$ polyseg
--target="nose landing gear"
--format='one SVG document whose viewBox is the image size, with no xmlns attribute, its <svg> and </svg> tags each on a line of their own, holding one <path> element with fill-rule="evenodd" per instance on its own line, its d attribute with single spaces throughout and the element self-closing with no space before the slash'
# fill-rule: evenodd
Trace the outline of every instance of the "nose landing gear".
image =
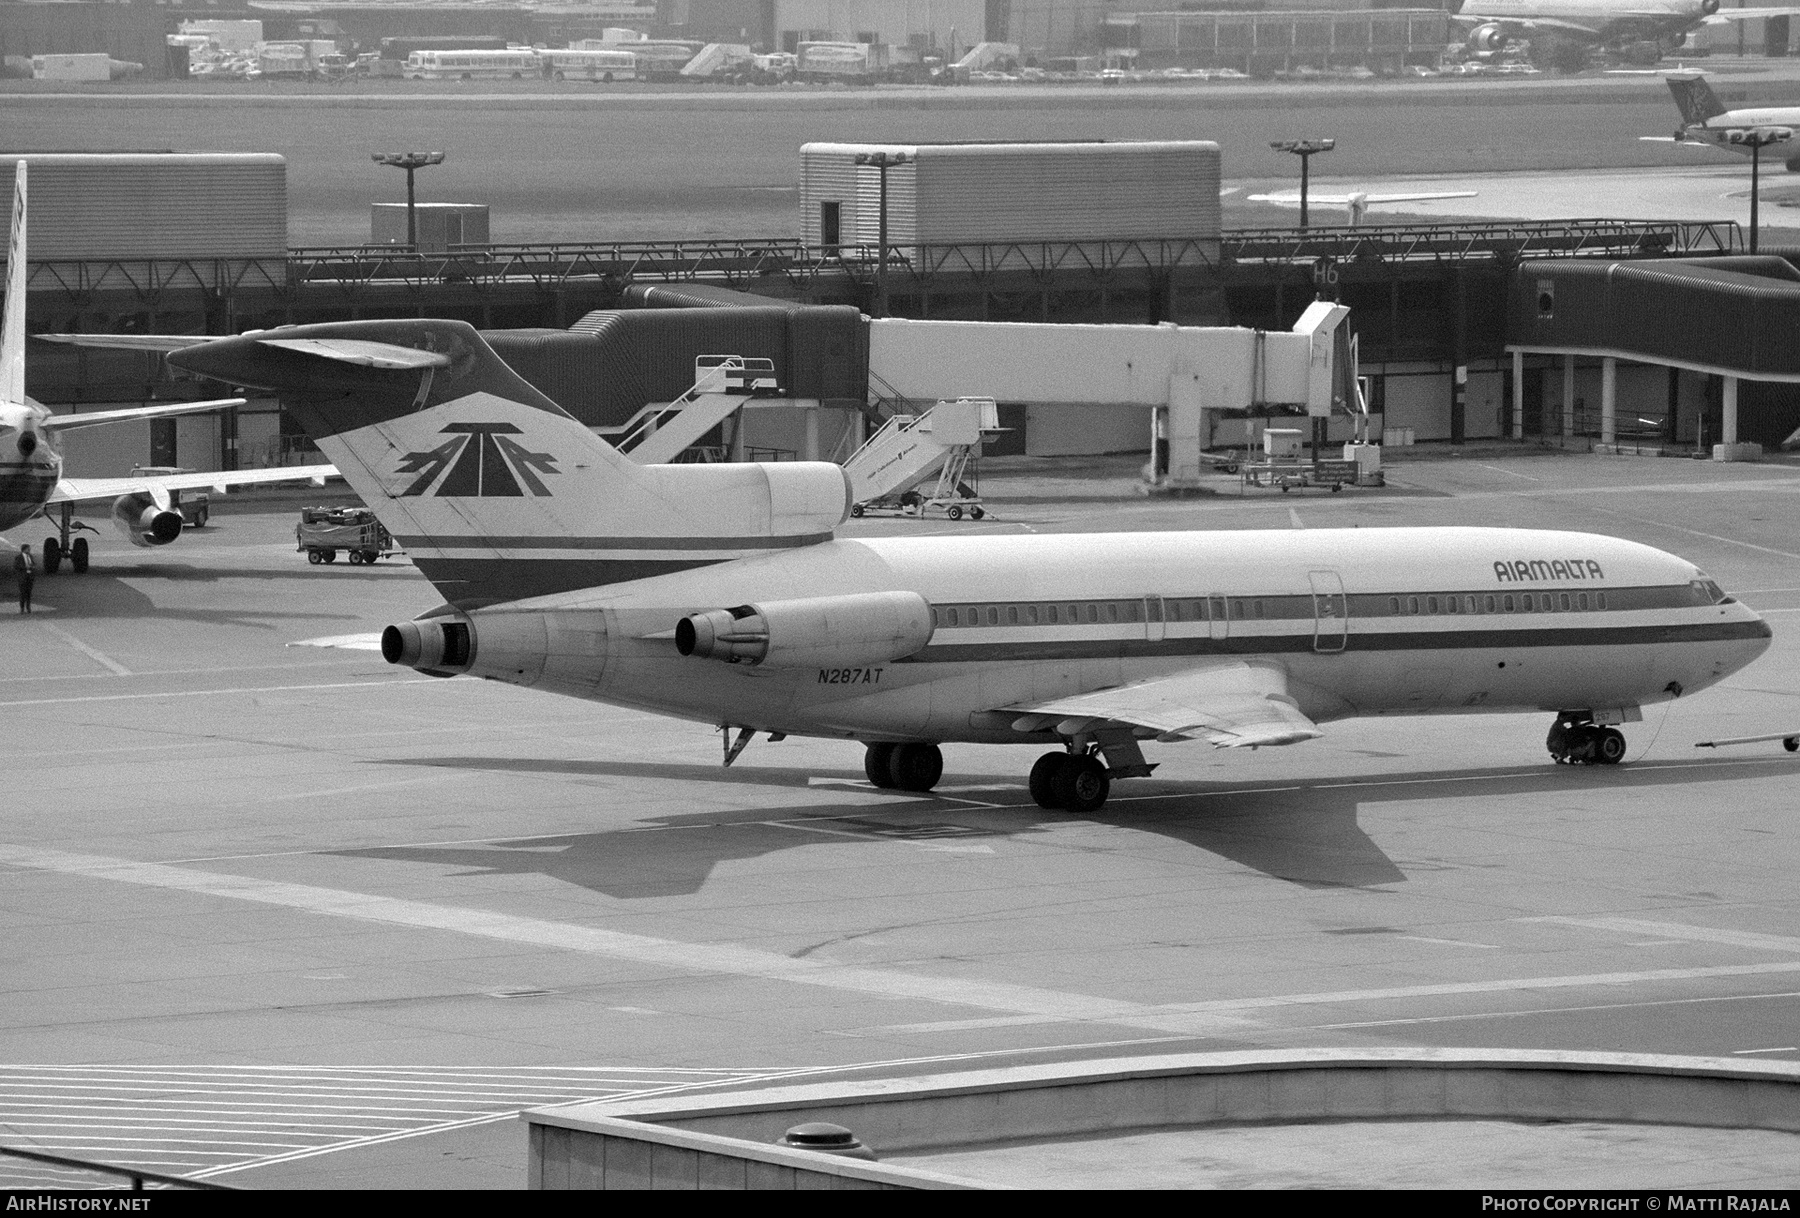
<svg viewBox="0 0 1800 1218">
<path fill-rule="evenodd" d="M 1615 765 L 1622 761 L 1627 751 L 1625 736 L 1615 728 L 1599 726 L 1584 716 L 1564 713 L 1555 720 L 1547 736 L 1546 747 L 1556 764 Z"/>
</svg>

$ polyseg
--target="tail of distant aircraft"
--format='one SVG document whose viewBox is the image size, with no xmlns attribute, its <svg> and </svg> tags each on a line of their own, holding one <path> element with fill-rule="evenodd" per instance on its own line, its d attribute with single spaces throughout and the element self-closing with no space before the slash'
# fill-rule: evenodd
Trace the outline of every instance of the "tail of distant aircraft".
<svg viewBox="0 0 1800 1218">
<path fill-rule="evenodd" d="M 1704 77 L 1700 75 L 1671 75 L 1666 78 L 1669 89 L 1681 114 L 1684 125 L 1695 126 L 1704 125 L 1708 120 L 1727 113 L 1726 109 L 1713 92 Z"/>
<path fill-rule="evenodd" d="M 172 366 L 231 383 L 272 389 L 450 603 L 470 607 L 629 580 L 824 540 L 848 515 L 849 488 L 841 467 L 826 463 L 637 465 L 525 381 L 465 322 L 407 319 L 288 327 L 190 346 L 167 356 Z"/>
<path fill-rule="evenodd" d="M 27 162 L 18 161 L 16 170 L 4 306 L 4 318 L 0 325 L 0 403 L 22 404 L 25 400 L 25 361 L 27 242 Z"/>
</svg>

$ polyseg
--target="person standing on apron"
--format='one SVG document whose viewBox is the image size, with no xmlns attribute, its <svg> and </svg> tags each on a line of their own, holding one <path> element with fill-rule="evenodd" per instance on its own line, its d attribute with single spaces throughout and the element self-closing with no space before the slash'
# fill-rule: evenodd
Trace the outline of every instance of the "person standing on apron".
<svg viewBox="0 0 1800 1218">
<path fill-rule="evenodd" d="M 31 601 L 32 591 L 35 580 L 35 564 L 29 543 L 22 545 L 14 563 L 14 568 L 18 590 L 19 612 L 23 615 L 32 613 Z"/>
</svg>

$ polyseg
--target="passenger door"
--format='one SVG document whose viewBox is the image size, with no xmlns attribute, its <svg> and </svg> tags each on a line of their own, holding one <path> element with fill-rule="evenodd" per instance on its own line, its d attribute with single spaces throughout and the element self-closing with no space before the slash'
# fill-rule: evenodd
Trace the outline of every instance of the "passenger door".
<svg viewBox="0 0 1800 1218">
<path fill-rule="evenodd" d="M 1335 571 L 1309 571 L 1315 615 L 1314 651 L 1320 653 L 1336 653 L 1345 650 L 1347 639 L 1347 603 L 1341 579 Z"/>
</svg>

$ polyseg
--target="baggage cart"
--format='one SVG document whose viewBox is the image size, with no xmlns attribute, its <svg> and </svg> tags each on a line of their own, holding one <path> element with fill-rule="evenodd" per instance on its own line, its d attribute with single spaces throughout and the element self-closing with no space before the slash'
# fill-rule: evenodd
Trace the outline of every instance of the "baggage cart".
<svg viewBox="0 0 1800 1218">
<path fill-rule="evenodd" d="M 316 507 L 301 509 L 301 518 L 295 529 L 297 550 L 307 553 L 309 563 L 316 565 L 335 562 L 339 551 L 345 551 L 352 565 L 368 565 L 397 552 L 392 537 L 373 512 L 365 508 L 336 508 Z"/>
</svg>

